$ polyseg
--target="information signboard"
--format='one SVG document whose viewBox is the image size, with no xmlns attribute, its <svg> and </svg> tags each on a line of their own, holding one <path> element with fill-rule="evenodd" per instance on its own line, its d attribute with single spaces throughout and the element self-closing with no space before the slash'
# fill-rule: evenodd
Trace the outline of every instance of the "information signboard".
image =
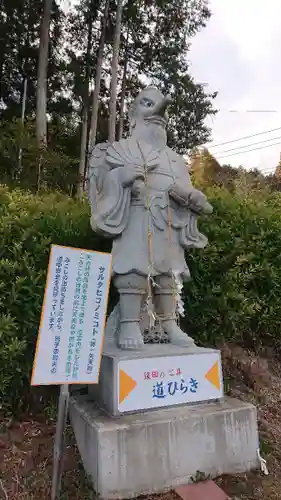
<svg viewBox="0 0 281 500">
<path fill-rule="evenodd" d="M 53 245 L 51 249 L 44 300 L 33 368 L 31 385 L 76 384 L 89 384 L 98 383 L 107 305 L 111 271 L 111 254 L 97 252 L 68 247 Z"/>
</svg>

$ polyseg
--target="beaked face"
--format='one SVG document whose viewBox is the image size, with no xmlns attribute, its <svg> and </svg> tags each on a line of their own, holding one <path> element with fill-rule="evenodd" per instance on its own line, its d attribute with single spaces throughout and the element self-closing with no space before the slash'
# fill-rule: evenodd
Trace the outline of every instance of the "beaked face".
<svg viewBox="0 0 281 500">
<path fill-rule="evenodd" d="M 135 110 L 135 118 L 138 120 L 142 120 L 159 125 L 162 125 L 162 127 L 166 127 L 168 120 L 168 113 L 166 108 L 162 111 L 160 110 L 162 101 L 163 103 L 164 97 L 162 93 L 156 89 L 147 89 L 142 92 L 137 103 Z"/>
</svg>

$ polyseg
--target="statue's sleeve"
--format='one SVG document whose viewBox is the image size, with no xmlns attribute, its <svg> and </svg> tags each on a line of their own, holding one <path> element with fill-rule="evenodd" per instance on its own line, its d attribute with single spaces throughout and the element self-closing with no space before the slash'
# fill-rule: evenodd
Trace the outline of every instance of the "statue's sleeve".
<svg viewBox="0 0 281 500">
<path fill-rule="evenodd" d="M 88 195 L 91 208 L 91 225 L 94 231 L 101 232 L 104 236 L 115 237 L 122 233 L 126 226 L 128 221 L 131 197 L 131 193 L 130 188 L 124 188 L 120 181 L 120 167 L 112 169 L 106 162 L 106 153 L 108 146 L 106 142 L 95 147 L 91 154 L 89 164 L 89 180 Z"/>
<path fill-rule="evenodd" d="M 191 248 L 203 248 L 207 245 L 208 241 L 207 237 L 200 232 L 197 224 L 198 216 L 190 210 L 187 210 L 184 219 L 183 217 L 184 222 L 181 229 L 179 241 L 183 248 L 187 250 Z"/>
<path fill-rule="evenodd" d="M 191 209 L 189 197 L 193 190 L 194 190 L 190 176 L 188 167 L 183 158 L 176 154 L 172 158 L 177 166 L 177 167 L 174 171 L 174 182 L 169 192 L 170 198 L 170 212 L 171 220 L 170 222 L 173 228 L 179 232 L 179 242 L 182 247 L 187 250 L 191 248 L 204 248 L 207 244 L 207 238 L 199 231 L 197 223 L 198 219 L 198 214 Z M 169 224 L 168 216 L 168 212 L 163 211 L 163 216 L 166 217 L 166 223 Z"/>
<path fill-rule="evenodd" d="M 204 248 L 207 244 L 208 241 L 205 235 L 204 235 L 199 231 L 197 223 L 198 219 L 198 215 L 189 209 L 182 207 L 173 201 L 170 205 L 170 210 L 162 210 L 161 213 L 166 225 L 170 226 L 177 231 L 179 235 L 179 242 L 182 247 L 187 250 L 193 248 Z M 160 229 L 164 230 L 164 226 L 159 226 Z"/>
<path fill-rule="evenodd" d="M 188 167 L 183 158 L 179 155 L 174 153 L 172 159 L 176 165 L 174 172 L 174 181 L 169 191 L 169 195 L 177 202 L 181 205 L 186 206 L 190 192 L 193 190 L 193 186 L 191 180 Z"/>
</svg>

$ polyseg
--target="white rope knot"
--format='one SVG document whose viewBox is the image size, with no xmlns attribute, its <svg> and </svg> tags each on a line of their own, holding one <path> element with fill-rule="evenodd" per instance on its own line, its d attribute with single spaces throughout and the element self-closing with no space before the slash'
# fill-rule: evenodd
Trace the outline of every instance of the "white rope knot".
<svg viewBox="0 0 281 500">
<path fill-rule="evenodd" d="M 183 283 L 180 272 L 175 271 L 174 273 L 173 271 L 173 277 L 175 285 L 176 303 L 176 312 L 179 316 L 184 317 L 185 315 L 184 307 L 184 303 L 182 299 L 182 295 Z"/>
<path fill-rule="evenodd" d="M 155 282 L 154 278 L 150 275 L 149 276 L 150 282 L 153 288 L 161 288 L 160 285 Z"/>
<path fill-rule="evenodd" d="M 149 319 L 149 328 L 151 331 L 154 327 L 157 319 L 154 309 L 153 299 L 152 288 L 158 286 L 151 275 L 151 271 L 150 271 L 147 278 L 148 284 L 147 289 L 148 287 L 148 293 L 146 303 L 146 308 Z"/>
<path fill-rule="evenodd" d="M 269 470 L 268 472 L 267 464 L 266 460 L 261 457 L 260 453 L 260 449 L 257 450 L 257 455 L 259 460 L 262 473 L 267 476 L 268 474 L 269 476 Z"/>
</svg>

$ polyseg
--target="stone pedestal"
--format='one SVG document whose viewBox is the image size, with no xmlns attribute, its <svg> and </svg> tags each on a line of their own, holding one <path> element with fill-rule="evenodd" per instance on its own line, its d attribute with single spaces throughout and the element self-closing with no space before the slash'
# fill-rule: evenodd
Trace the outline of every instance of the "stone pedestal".
<svg viewBox="0 0 281 500">
<path fill-rule="evenodd" d="M 70 417 L 85 469 L 92 481 L 95 491 L 104 499 L 132 498 L 139 495 L 160 492 L 188 482 L 200 471 L 213 477 L 225 473 L 231 474 L 246 471 L 257 466 L 258 462 L 257 456 L 258 438 L 256 408 L 250 404 L 227 398 L 223 401 L 192 405 L 179 406 L 112 418 L 106 415 L 85 396 L 76 396 L 70 399 Z"/>
<path fill-rule="evenodd" d="M 233 473 L 246 471 L 257 465 L 258 434 L 256 410 L 254 406 L 231 399 L 223 399 L 223 384 L 220 351 L 194 347 L 189 349 L 168 345 L 148 345 L 141 351 L 122 351 L 113 346 L 106 347 L 103 353 L 99 386 L 90 386 L 88 395 L 76 394 L 72 397 L 70 405 L 70 416 L 85 469 L 92 479 L 94 489 L 104 499 L 126 498 L 165 490 L 188 482 L 198 471 L 207 475 L 216 476 L 223 473 Z"/>
<path fill-rule="evenodd" d="M 103 352 L 98 385 L 90 385 L 88 390 L 90 398 L 94 401 L 110 415 L 115 416 L 146 410 L 183 404 L 190 404 L 204 401 L 217 400 L 223 398 L 223 385 L 220 353 L 218 350 L 194 347 L 190 348 L 176 346 L 168 344 L 146 344 L 142 351 L 126 351 L 118 349 L 113 345 L 105 347 Z M 163 394 L 158 392 L 163 389 Z"/>
</svg>

